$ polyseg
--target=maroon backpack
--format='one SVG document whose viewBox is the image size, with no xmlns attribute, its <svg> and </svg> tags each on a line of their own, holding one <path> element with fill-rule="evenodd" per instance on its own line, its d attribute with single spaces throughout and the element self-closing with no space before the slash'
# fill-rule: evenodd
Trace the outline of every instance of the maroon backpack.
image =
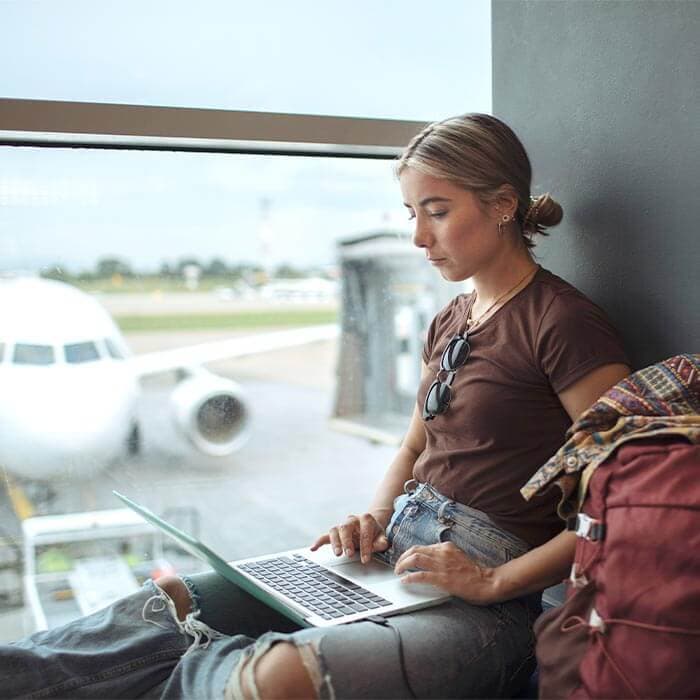
<svg viewBox="0 0 700 700">
<path fill-rule="evenodd" d="M 579 536 L 575 558 L 564 604 L 542 615 L 536 624 L 540 698 L 700 698 L 700 447 L 680 437 L 670 436 L 631 441 L 618 448 L 591 476 L 580 514 L 569 523 Z"/>
</svg>

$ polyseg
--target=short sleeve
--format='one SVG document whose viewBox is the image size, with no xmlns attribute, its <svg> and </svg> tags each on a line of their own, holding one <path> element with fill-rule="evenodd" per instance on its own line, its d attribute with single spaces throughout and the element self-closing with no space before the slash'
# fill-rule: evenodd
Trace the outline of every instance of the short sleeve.
<svg viewBox="0 0 700 700">
<path fill-rule="evenodd" d="M 614 363 L 630 364 L 618 334 L 602 310 L 583 295 L 565 292 L 556 295 L 543 315 L 537 334 L 535 352 L 539 365 L 553 389 L 558 394 L 596 368 Z"/>
</svg>

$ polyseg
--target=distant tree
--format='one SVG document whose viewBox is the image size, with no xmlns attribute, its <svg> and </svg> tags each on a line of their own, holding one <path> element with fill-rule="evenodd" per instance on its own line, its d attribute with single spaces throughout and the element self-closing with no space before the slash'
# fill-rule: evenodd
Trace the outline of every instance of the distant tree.
<svg viewBox="0 0 700 700">
<path fill-rule="evenodd" d="M 182 276 L 184 272 L 185 267 L 192 265 L 199 267 L 200 269 L 204 269 L 204 266 L 196 258 L 192 257 L 185 257 L 178 260 L 176 267 L 176 271 L 178 275 Z"/>
<path fill-rule="evenodd" d="M 167 278 L 172 277 L 175 273 L 173 269 L 171 268 L 170 264 L 163 260 L 159 268 L 158 276 L 163 278 Z"/>
<path fill-rule="evenodd" d="M 275 276 L 279 278 L 285 278 L 289 279 L 294 278 L 302 278 L 307 276 L 305 272 L 288 264 L 281 264 L 276 268 L 275 272 Z"/>
<path fill-rule="evenodd" d="M 228 266 L 224 260 L 220 258 L 213 258 L 203 270 L 203 276 L 218 277 L 226 276 L 229 272 Z"/>
<path fill-rule="evenodd" d="M 241 280 L 248 284 L 252 285 L 257 284 L 261 274 L 264 273 L 264 269 L 260 265 L 248 263 L 238 263 L 228 266 L 228 277 L 233 281 L 239 281 Z"/>
<path fill-rule="evenodd" d="M 59 281 L 63 281 L 70 280 L 72 276 L 68 270 L 63 266 L 59 264 L 55 264 L 44 268 L 41 270 L 40 275 L 42 278 L 51 279 Z"/>
<path fill-rule="evenodd" d="M 125 277 L 133 277 L 134 273 L 129 263 L 117 257 L 105 257 L 98 260 L 95 269 L 95 276 L 99 278 L 112 278 L 116 276 Z"/>
</svg>

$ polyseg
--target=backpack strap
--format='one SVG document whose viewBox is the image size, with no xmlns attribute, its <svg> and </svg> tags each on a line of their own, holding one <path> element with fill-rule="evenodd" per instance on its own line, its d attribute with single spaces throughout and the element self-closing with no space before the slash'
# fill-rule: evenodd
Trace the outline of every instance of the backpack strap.
<svg viewBox="0 0 700 700">
<path fill-rule="evenodd" d="M 594 461 L 587 465 L 585 469 L 581 473 L 578 484 L 578 494 L 577 511 L 580 511 L 586 498 L 590 481 L 598 465 L 598 462 Z"/>
</svg>

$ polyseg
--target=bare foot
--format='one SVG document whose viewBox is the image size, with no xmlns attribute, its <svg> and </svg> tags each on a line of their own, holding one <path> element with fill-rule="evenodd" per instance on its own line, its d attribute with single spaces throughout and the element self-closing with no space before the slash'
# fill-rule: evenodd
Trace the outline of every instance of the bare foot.
<svg viewBox="0 0 700 700">
<path fill-rule="evenodd" d="M 188 613 L 192 612 L 192 605 L 191 596 L 189 590 L 183 581 L 176 576 L 171 575 L 167 575 L 157 579 L 155 582 L 161 589 L 167 593 L 174 602 L 178 618 L 183 621 Z"/>
</svg>

